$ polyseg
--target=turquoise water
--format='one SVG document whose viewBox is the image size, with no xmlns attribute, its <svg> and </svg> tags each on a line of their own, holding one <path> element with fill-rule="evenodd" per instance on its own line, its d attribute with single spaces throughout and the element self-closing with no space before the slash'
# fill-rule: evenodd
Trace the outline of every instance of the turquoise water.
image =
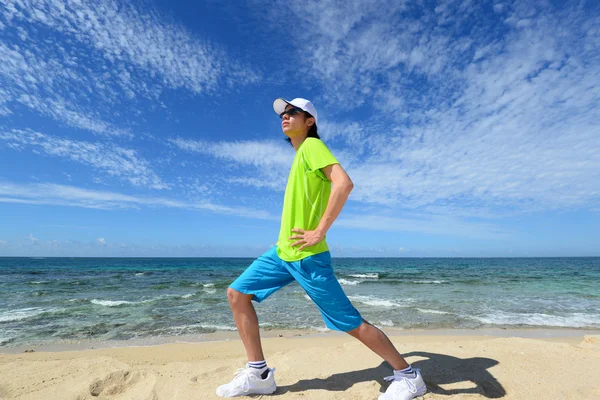
<svg viewBox="0 0 600 400">
<path fill-rule="evenodd" d="M 225 292 L 228 286 L 254 259 L 184 258 L 0 258 L 0 347 L 8 347 L 89 339 L 115 340 L 208 333 L 235 329 Z M 411 329 L 519 327 L 600 329 L 600 257 L 587 258 L 438 258 L 401 259 L 333 258 L 336 274 L 346 293 L 365 319 L 378 326 Z M 295 282 L 256 306 L 262 328 L 326 330 L 319 313 Z"/>
</svg>

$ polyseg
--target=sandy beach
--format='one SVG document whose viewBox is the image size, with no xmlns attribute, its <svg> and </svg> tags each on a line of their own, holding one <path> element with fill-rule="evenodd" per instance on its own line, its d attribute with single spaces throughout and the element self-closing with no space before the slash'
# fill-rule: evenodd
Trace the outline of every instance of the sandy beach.
<svg viewBox="0 0 600 400">
<path fill-rule="evenodd" d="M 600 335 L 578 335 L 575 330 L 567 334 L 532 330 L 518 332 L 519 337 L 511 336 L 511 331 L 498 334 L 482 331 L 447 333 L 443 334 L 412 332 L 389 336 L 411 364 L 422 369 L 429 390 L 424 399 L 480 399 L 492 398 L 515 399 L 600 399 Z M 166 399 L 216 399 L 215 390 L 217 386 L 230 380 L 236 369 L 243 366 L 246 360 L 241 340 L 226 339 L 221 341 L 190 343 L 170 343 L 150 346 L 107 348 L 71 351 L 51 351 L 41 348 L 26 353 L 21 349 L 13 349 L 13 354 L 0 354 L 0 399 L 79 399 L 159 400 Z M 390 367 L 355 339 L 345 335 L 330 333 L 301 336 L 294 332 L 271 333 L 263 340 L 269 366 L 276 368 L 277 392 L 269 397 L 285 399 L 375 399 L 388 385 L 382 378 L 392 373 Z"/>
</svg>

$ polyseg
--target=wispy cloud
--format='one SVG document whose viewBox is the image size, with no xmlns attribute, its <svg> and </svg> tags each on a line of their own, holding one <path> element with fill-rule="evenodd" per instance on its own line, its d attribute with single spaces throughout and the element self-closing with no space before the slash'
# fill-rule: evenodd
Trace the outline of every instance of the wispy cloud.
<svg viewBox="0 0 600 400">
<path fill-rule="evenodd" d="M 56 44 L 41 44 L 31 39 L 18 45 L 0 42 L 0 76 L 4 84 L 3 99 L 0 105 L 5 109 L 4 114 L 20 114 L 19 106 L 24 106 L 34 112 L 54 119 L 72 127 L 90 131 L 97 134 L 119 136 L 132 136 L 131 132 L 102 119 L 98 110 L 107 110 L 106 103 L 116 102 L 119 94 L 108 86 L 109 82 L 102 82 L 102 74 L 78 66 L 75 55 L 65 56 L 66 49 Z M 90 105 L 95 101 L 97 105 L 96 109 Z"/>
<path fill-rule="evenodd" d="M 176 137 L 169 139 L 168 143 L 184 151 L 207 155 L 224 161 L 227 166 L 242 168 L 242 176 L 233 176 L 226 178 L 228 182 L 260 188 L 268 188 L 281 191 L 285 189 L 285 185 L 294 156 L 294 149 L 284 142 L 264 141 L 207 142 Z"/>
<path fill-rule="evenodd" d="M 0 247 L 3 251 L 3 255 L 14 256 L 39 256 L 116 257 L 163 257 L 167 256 L 178 257 L 251 257 L 261 254 L 272 246 L 266 245 L 226 245 L 200 244 L 195 241 L 188 244 L 180 244 L 172 245 L 138 242 L 114 242 L 109 239 L 101 237 L 93 240 L 40 239 L 37 243 L 33 243 L 27 238 L 17 238 L 10 241 L 0 241 Z M 99 239 L 105 239 L 102 243 Z"/>
<path fill-rule="evenodd" d="M 207 202 L 188 202 L 158 197 L 145 197 L 129 195 L 107 191 L 90 190 L 71 186 L 48 183 L 24 184 L 18 184 L 0 181 L 0 202 L 42 205 L 54 205 L 98 209 L 113 210 L 148 207 L 156 207 L 177 208 L 190 210 L 203 211 L 219 214 L 232 215 L 249 218 L 273 220 L 278 218 L 266 212 L 243 207 L 233 207 Z"/>
<path fill-rule="evenodd" d="M 409 218 L 390 217 L 378 215 L 364 215 L 345 215 L 336 221 L 336 226 L 341 226 L 349 228 L 357 228 L 363 230 L 368 230 L 388 232 L 414 232 L 432 235 L 447 235 L 467 237 L 475 239 L 508 239 L 512 237 L 514 233 L 509 230 L 499 227 L 493 224 L 481 222 L 470 222 L 457 217 L 440 215 L 430 215 L 412 216 Z"/>
<path fill-rule="evenodd" d="M 287 68 L 273 68 L 272 74 L 285 77 L 311 91 L 320 114 L 320 133 L 352 178 L 356 186 L 339 224 L 348 228 L 502 238 L 512 233 L 473 218 L 493 220 L 521 213 L 576 209 L 600 210 L 600 102 L 600 16 L 584 2 L 569 2 L 558 8 L 547 2 L 440 0 L 436 2 L 322 1 L 266 3 L 250 0 L 269 37 L 285 37 L 290 19 L 304 35 L 301 41 L 273 41 L 274 52 L 284 45 Z M 188 29 L 151 9 L 149 4 L 107 0 L 97 2 L 0 0 L 0 115 L 10 126 L 0 131 L 0 146 L 86 165 L 94 170 L 93 183 L 129 182 L 137 188 L 170 189 L 171 198 L 134 196 L 45 183 L 38 185 L 5 184 L 0 202 L 61 205 L 107 209 L 138 207 L 171 207 L 270 219 L 271 214 L 242 207 L 217 205 L 216 197 L 228 204 L 249 204 L 271 210 L 284 188 L 295 152 L 282 141 L 190 140 L 170 132 L 146 134 L 140 121 L 162 117 L 152 112 L 168 106 L 168 99 L 195 96 L 210 103 L 220 90 L 258 81 L 259 75 L 240 63 L 219 44 L 202 39 Z M 27 129 L 28 111 L 57 120 L 63 125 L 103 135 L 101 143 L 64 137 L 70 130 Z M 183 108 L 176 118 L 182 136 L 190 131 Z M 286 81 L 270 77 L 265 92 Z M 167 148 L 144 147 L 149 137 Z M 264 203 L 251 201 L 256 192 Z M 126 145 L 115 143 L 136 137 Z M 161 142 L 160 133 L 172 138 Z M 82 177 L 73 173 L 73 182 Z"/>
<path fill-rule="evenodd" d="M 31 243 L 35 245 L 39 243 L 39 242 L 38 238 L 34 237 L 32 233 L 30 233 L 27 237 Z"/>
<path fill-rule="evenodd" d="M 165 89 L 183 89 L 195 94 L 214 92 L 217 88 L 256 82 L 260 76 L 250 68 L 229 57 L 220 45 L 199 38 L 181 25 L 169 20 L 146 5 L 143 9 L 126 2 L 107 0 L 91 2 L 58 1 L 4 0 L 0 11 L 0 22 L 4 39 L 0 46 L 0 76 L 4 84 L 0 113 L 6 114 L 14 111 L 17 104 L 75 127 L 101 134 L 130 135 L 129 131 L 113 124 L 114 114 L 126 104 L 132 109 L 135 102 L 144 99 L 156 100 Z M 40 41 L 40 35 L 48 39 Z"/>
<path fill-rule="evenodd" d="M 398 2 L 381 7 L 379 2 L 346 1 L 343 8 L 336 0 L 271 7 L 270 22 L 276 25 L 290 16 L 309 37 L 298 43 L 298 64 L 321 85 L 323 112 L 322 136 L 347 153 L 361 156 L 352 160 L 347 169 L 356 185 L 351 200 L 399 209 L 406 208 L 439 213 L 454 212 L 460 215 L 513 212 L 531 212 L 561 209 L 594 208 L 600 203 L 600 153 L 594 150 L 600 147 L 600 66 L 598 14 L 586 12 L 584 2 L 558 9 L 547 3 L 506 2 L 495 7 L 488 3 L 443 1 L 434 6 Z M 356 107 L 357 119 L 338 113 Z"/>
<path fill-rule="evenodd" d="M 7 103 L 9 99 L 8 97 L 8 93 L 0 87 L 0 116 L 4 117 L 10 115 L 11 113 L 10 109 L 7 107 Z"/>
<path fill-rule="evenodd" d="M 269 167 L 282 168 L 289 168 L 294 157 L 294 151 L 290 146 L 283 143 L 272 141 L 246 141 L 224 142 L 212 142 L 186 139 L 178 137 L 169 139 L 169 143 L 173 144 L 182 150 L 209 155 L 220 159 L 261 168 Z"/>
<path fill-rule="evenodd" d="M 8 131 L 0 129 L 0 141 L 5 141 L 8 147 L 19 150 L 30 148 L 45 155 L 65 158 L 75 162 L 90 166 L 102 172 L 129 182 L 133 185 L 157 189 L 167 189 L 170 187 L 162 181 L 151 168 L 149 162 L 140 157 L 135 150 L 120 147 L 115 145 L 72 140 L 59 138 L 29 130 L 19 130 L 13 129 Z"/>
<path fill-rule="evenodd" d="M 424 204 L 411 204 L 409 199 L 403 207 L 422 207 L 427 211 L 409 218 L 403 218 L 386 215 L 385 210 L 379 207 L 361 210 L 355 204 L 366 203 L 382 204 L 393 207 L 397 205 L 397 198 L 403 194 L 390 191 L 401 177 L 395 163 L 370 165 L 361 164 L 357 154 L 343 151 L 335 152 L 340 160 L 347 160 L 352 178 L 356 182 L 355 190 L 351 195 L 355 208 L 352 214 L 346 214 L 336 222 L 336 226 L 366 230 L 397 232 L 415 232 L 442 235 L 455 235 L 476 238 L 506 239 L 511 236 L 511 232 L 489 223 L 468 221 L 463 217 L 474 217 L 497 219 L 509 214 L 511 210 L 500 211 L 490 209 L 483 204 L 470 204 L 468 211 L 463 208 L 455 209 L 447 216 L 450 207 L 446 204 L 439 206 Z M 294 152 L 288 145 L 270 141 L 209 142 L 175 138 L 168 141 L 182 150 L 211 156 L 225 161 L 229 165 L 242 168 L 247 172 L 241 176 L 227 178 L 228 182 L 283 192 Z M 323 124 L 328 133 L 323 139 L 328 141 L 344 134 L 343 127 L 339 124 Z M 359 136 L 366 134 L 359 124 L 350 124 L 349 134 Z M 418 193 L 421 187 L 411 189 Z M 382 175 L 382 170 L 390 173 Z"/>
</svg>

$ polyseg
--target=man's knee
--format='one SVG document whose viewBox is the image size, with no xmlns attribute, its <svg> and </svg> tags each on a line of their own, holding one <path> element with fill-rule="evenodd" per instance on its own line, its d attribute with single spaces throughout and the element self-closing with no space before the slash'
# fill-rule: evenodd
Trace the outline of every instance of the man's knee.
<svg viewBox="0 0 600 400">
<path fill-rule="evenodd" d="M 254 295 L 250 295 L 242 293 L 234 289 L 228 287 L 227 292 L 227 296 L 230 304 L 232 308 L 243 303 L 249 303 Z"/>
<path fill-rule="evenodd" d="M 371 326 L 371 324 L 369 324 L 369 322 L 364 319 L 362 319 L 362 322 L 358 327 L 346 332 L 347 333 L 352 336 L 354 337 L 358 337 L 368 326 Z"/>
</svg>

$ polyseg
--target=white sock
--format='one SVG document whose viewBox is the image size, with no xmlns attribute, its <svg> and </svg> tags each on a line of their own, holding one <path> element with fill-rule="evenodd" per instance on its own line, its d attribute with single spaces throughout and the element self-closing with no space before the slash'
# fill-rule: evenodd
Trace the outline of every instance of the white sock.
<svg viewBox="0 0 600 400">
<path fill-rule="evenodd" d="M 394 370 L 394 375 L 405 376 L 407 375 L 412 377 L 413 376 L 415 375 L 415 372 L 411 365 L 408 366 L 408 367 L 402 370 Z"/>
<path fill-rule="evenodd" d="M 256 361 L 248 362 L 248 366 L 257 370 L 261 370 L 261 371 L 268 367 L 267 366 L 265 359 L 261 361 Z"/>
</svg>

